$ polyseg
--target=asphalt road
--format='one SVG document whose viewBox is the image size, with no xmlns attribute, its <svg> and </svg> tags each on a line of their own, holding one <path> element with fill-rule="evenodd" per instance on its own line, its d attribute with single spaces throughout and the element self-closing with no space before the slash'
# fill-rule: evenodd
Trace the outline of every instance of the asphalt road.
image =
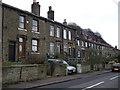
<svg viewBox="0 0 120 90">
<path fill-rule="evenodd" d="M 109 73 L 99 74 L 101 75 L 96 75 L 85 78 L 75 80 L 59 83 L 45 86 L 39 87 L 38 86 L 39 90 L 41 88 L 61 88 L 65 89 L 68 88 L 77 88 L 81 90 L 81 89 L 84 90 L 90 89 L 93 88 L 104 88 L 108 89 L 106 88 L 112 89 L 116 89 L 120 90 L 120 73 L 116 72 L 107 72 Z"/>
</svg>

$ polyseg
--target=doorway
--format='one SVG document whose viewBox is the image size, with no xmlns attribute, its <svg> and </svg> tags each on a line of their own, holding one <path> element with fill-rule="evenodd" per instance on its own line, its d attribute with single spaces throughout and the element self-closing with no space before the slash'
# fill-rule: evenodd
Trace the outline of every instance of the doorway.
<svg viewBox="0 0 120 90">
<path fill-rule="evenodd" d="M 15 60 L 15 53 L 16 43 L 12 41 L 10 41 L 9 44 L 9 61 L 10 61 L 14 62 Z"/>
</svg>

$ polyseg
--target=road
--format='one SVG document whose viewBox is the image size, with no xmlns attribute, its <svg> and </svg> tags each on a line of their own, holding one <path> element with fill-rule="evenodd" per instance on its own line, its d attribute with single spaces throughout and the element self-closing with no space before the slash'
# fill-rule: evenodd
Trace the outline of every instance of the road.
<svg viewBox="0 0 120 90">
<path fill-rule="evenodd" d="M 39 90 L 41 88 L 64 88 L 62 89 L 69 88 L 79 88 L 81 90 L 81 89 L 84 90 L 92 88 L 113 88 L 111 89 L 119 88 L 119 90 L 120 90 L 120 73 L 116 72 L 110 72 L 106 73 L 97 75 L 90 76 L 85 78 L 75 80 L 59 83 L 50 85 L 39 87 L 38 86 Z M 32 90 L 34 90 L 33 88 Z"/>
</svg>

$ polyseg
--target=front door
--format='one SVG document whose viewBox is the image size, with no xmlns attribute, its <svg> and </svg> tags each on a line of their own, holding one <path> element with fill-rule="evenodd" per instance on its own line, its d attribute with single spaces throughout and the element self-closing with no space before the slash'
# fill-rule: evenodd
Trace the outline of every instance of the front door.
<svg viewBox="0 0 120 90">
<path fill-rule="evenodd" d="M 15 52 L 16 44 L 15 46 L 16 43 L 11 41 L 10 43 L 9 41 L 9 61 L 15 61 Z"/>
<path fill-rule="evenodd" d="M 20 36 L 19 41 L 19 46 L 18 55 L 19 59 L 21 59 L 25 57 L 25 45 L 24 38 L 21 38 Z"/>
</svg>

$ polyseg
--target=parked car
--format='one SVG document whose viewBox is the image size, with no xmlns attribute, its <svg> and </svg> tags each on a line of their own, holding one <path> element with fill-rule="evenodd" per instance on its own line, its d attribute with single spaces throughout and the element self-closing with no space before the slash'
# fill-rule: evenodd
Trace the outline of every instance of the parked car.
<svg viewBox="0 0 120 90">
<path fill-rule="evenodd" d="M 116 63 L 112 65 L 112 71 L 120 71 L 120 63 Z"/>
<path fill-rule="evenodd" d="M 65 60 L 59 59 L 48 59 L 48 62 L 52 62 L 65 64 L 67 65 L 68 74 L 71 74 L 76 72 L 76 67 L 72 66 L 69 65 Z"/>
</svg>

